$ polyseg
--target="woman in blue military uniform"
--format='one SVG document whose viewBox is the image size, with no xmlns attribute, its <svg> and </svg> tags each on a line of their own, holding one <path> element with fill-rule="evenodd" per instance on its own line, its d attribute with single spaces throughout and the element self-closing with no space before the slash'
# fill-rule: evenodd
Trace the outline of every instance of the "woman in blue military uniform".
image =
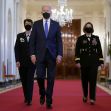
<svg viewBox="0 0 111 111">
<path fill-rule="evenodd" d="M 21 81 L 23 89 L 24 97 L 24 101 L 27 105 L 31 105 L 32 103 L 33 89 L 34 79 L 35 65 L 31 62 L 30 53 L 29 47 L 30 37 L 32 27 L 33 23 L 34 22 L 30 19 L 26 19 L 25 18 L 24 23 L 25 32 L 20 32 L 22 33 L 17 34 L 17 36 L 14 49 L 15 50 L 16 66 L 18 67 Z"/>
<path fill-rule="evenodd" d="M 90 103 L 93 105 L 95 103 L 96 97 L 96 86 L 97 76 L 98 66 L 104 67 L 104 63 L 102 51 L 101 46 L 101 44 L 98 36 L 94 35 L 93 34 L 94 31 L 93 24 L 89 22 L 88 22 L 84 25 L 83 30 L 83 31 L 85 34 L 80 36 L 80 38 L 79 36 L 76 43 L 75 56 L 76 65 L 79 69 L 80 67 L 81 73 L 81 77 L 83 92 L 83 102 L 87 102 L 88 90 L 89 92 Z"/>
</svg>

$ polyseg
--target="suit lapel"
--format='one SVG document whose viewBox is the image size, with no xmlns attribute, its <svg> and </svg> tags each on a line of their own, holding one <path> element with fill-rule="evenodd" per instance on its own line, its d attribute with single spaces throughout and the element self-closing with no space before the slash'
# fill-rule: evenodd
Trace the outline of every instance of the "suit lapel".
<svg viewBox="0 0 111 111">
<path fill-rule="evenodd" d="M 27 41 L 27 39 L 25 31 L 23 37 L 25 41 L 26 43 Z"/>
<path fill-rule="evenodd" d="M 43 18 L 40 22 L 40 26 L 39 24 L 41 30 L 41 34 L 42 33 L 44 38 L 46 38 L 46 37 L 43 24 Z"/>
<path fill-rule="evenodd" d="M 53 22 L 54 21 L 50 20 L 50 25 L 47 38 L 49 37 L 49 35 L 53 29 Z"/>
<path fill-rule="evenodd" d="M 49 37 L 49 35 L 53 29 L 53 22 L 54 21 L 50 20 L 50 25 L 47 37 L 46 37 L 44 28 L 43 23 L 43 18 L 40 22 L 40 26 L 39 24 L 41 31 L 41 32 L 43 35 L 43 36 L 45 39 Z"/>
</svg>

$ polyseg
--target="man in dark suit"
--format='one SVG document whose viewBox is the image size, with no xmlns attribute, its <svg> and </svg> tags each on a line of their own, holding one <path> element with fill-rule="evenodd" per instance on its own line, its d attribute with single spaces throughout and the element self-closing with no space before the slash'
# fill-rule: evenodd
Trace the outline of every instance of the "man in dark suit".
<svg viewBox="0 0 111 111">
<path fill-rule="evenodd" d="M 83 32 L 86 34 L 79 36 L 76 44 L 75 57 L 76 57 L 75 60 L 77 64 L 76 64 L 81 70 L 81 76 L 83 92 L 83 101 L 84 103 L 87 102 L 88 90 L 89 92 L 89 96 L 91 105 L 94 105 L 96 98 L 96 86 L 97 76 L 98 66 L 104 67 L 104 61 L 102 51 L 101 44 L 98 36 L 94 35 L 93 34 L 94 30 L 93 28 L 93 24 L 89 22 L 88 22 L 84 25 Z M 89 87 L 89 91 L 88 89 Z"/>
<path fill-rule="evenodd" d="M 26 30 L 27 31 L 17 34 L 17 37 L 14 49 L 15 49 L 16 67 L 17 66 L 19 70 L 20 77 L 22 84 L 24 95 L 24 99 L 25 97 L 24 101 L 27 105 L 31 105 L 33 90 L 34 75 L 35 69 L 35 65 L 31 62 L 29 48 L 29 42 L 30 38 L 31 30 L 33 23 L 34 22 L 30 19 L 25 19 L 24 22 L 24 26 Z"/>
<path fill-rule="evenodd" d="M 41 105 L 44 104 L 45 100 L 45 95 L 46 97 L 46 104 L 47 108 L 52 108 L 52 101 L 53 89 L 55 76 L 56 68 L 56 62 L 59 63 L 61 62 L 63 53 L 63 49 L 61 35 L 60 28 L 59 24 L 51 19 L 50 20 L 51 11 L 51 7 L 49 6 L 44 6 L 43 5 L 42 10 L 43 19 L 39 20 L 34 23 L 31 35 L 30 43 L 31 59 L 34 64 L 36 64 L 37 68 L 37 80 L 39 87 L 40 99 L 40 103 Z M 47 89 L 45 89 L 44 79 L 46 78 L 46 71 L 47 73 Z"/>
</svg>

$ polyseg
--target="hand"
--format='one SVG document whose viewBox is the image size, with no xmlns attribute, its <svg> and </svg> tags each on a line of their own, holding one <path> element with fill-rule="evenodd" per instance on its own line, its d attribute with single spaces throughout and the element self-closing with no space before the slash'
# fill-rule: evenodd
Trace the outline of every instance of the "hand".
<svg viewBox="0 0 111 111">
<path fill-rule="evenodd" d="M 20 65 L 20 62 L 18 62 L 20 61 L 16 62 L 16 65 L 19 69 Z"/>
<path fill-rule="evenodd" d="M 81 68 L 81 67 L 80 63 L 77 63 L 76 66 L 77 68 Z"/>
<path fill-rule="evenodd" d="M 32 55 L 31 58 L 32 63 L 35 64 L 36 62 L 36 56 L 34 55 Z"/>
<path fill-rule="evenodd" d="M 56 63 L 59 64 L 62 62 L 62 56 L 58 55 L 56 59 Z"/>
</svg>

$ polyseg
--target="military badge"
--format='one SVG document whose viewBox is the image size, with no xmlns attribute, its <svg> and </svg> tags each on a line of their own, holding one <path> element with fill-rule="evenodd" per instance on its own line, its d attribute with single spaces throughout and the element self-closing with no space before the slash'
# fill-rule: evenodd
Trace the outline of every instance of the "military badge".
<svg viewBox="0 0 111 111">
<path fill-rule="evenodd" d="M 24 42 L 26 41 L 22 38 L 20 38 L 20 42 Z"/>
<path fill-rule="evenodd" d="M 97 45 L 97 42 L 95 38 L 93 38 L 92 43 L 92 45 Z"/>
</svg>

